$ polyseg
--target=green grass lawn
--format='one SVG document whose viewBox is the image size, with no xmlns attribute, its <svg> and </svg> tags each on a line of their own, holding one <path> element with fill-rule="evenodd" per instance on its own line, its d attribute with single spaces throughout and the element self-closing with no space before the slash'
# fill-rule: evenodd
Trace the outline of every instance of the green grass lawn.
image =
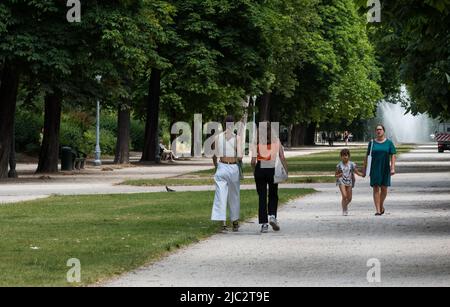
<svg viewBox="0 0 450 307">
<path fill-rule="evenodd" d="M 153 179 L 132 180 L 128 180 L 122 183 L 123 185 L 140 186 L 154 187 L 159 186 L 169 186 L 173 187 L 180 186 L 198 186 L 213 185 L 216 183 L 211 175 L 210 177 L 198 178 L 195 179 L 181 178 Z M 331 183 L 336 181 L 333 173 L 333 176 L 317 176 L 295 177 L 291 177 L 284 183 L 289 184 L 320 183 Z M 246 178 L 240 181 L 242 185 L 254 185 L 256 181 L 252 178 Z"/>
<path fill-rule="evenodd" d="M 0 210 L 0 286 L 67 286 L 88 285 L 118 275 L 159 259 L 170 251 L 205 238 L 217 232 L 218 228 L 217 224 L 210 221 L 211 210 L 214 192 L 186 192 L 122 195 L 70 196 L 58 197 L 17 204 L 1 205 Z M 242 219 L 249 219 L 257 214 L 257 194 L 253 191 L 242 191 Z M 81 284 L 69 284 L 66 279 L 67 272 L 70 268 L 65 265 L 70 258 L 78 258 L 81 262 Z M 315 191 L 308 189 L 280 190 L 280 202 L 284 203 L 291 199 L 297 198 Z"/>
</svg>

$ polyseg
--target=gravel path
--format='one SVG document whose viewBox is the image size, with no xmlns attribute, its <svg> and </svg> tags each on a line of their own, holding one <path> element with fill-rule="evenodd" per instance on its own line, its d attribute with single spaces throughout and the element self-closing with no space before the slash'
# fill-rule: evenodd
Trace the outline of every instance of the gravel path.
<svg viewBox="0 0 450 307">
<path fill-rule="evenodd" d="M 256 220 L 245 223 L 239 233 L 221 234 L 179 251 L 156 263 L 125 275 L 103 286 L 203 286 L 207 287 L 224 286 L 252 287 L 265 286 L 450 286 L 450 173 L 446 166 L 438 168 L 440 161 L 450 161 L 450 155 L 436 155 L 434 148 L 422 147 L 402 159 L 402 163 L 412 162 L 407 173 L 396 175 L 386 204 L 387 216 L 375 218 L 370 189 L 366 179 L 358 181 L 349 218 L 341 216 L 339 206 L 340 196 L 335 186 L 331 184 L 313 185 L 319 193 L 291 202 L 280 211 L 281 232 L 261 235 Z M 370 268 L 367 264 L 368 260 L 376 258 L 381 263 L 381 283 L 369 283 L 366 276 Z M 429 173 L 425 166 L 417 166 L 417 160 L 433 164 L 441 172 Z"/>
</svg>

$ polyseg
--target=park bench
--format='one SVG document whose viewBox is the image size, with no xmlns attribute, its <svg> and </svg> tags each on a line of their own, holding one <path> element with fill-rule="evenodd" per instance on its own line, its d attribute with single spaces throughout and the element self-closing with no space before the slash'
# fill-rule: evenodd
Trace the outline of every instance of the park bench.
<svg viewBox="0 0 450 307">
<path fill-rule="evenodd" d="M 86 154 L 80 151 L 69 146 L 62 146 L 61 149 L 60 153 L 61 161 L 61 166 L 62 170 L 66 171 L 81 170 L 85 168 L 85 164 L 87 156 Z"/>
<path fill-rule="evenodd" d="M 78 170 L 81 170 L 85 168 L 85 164 L 87 156 L 86 154 L 78 150 L 76 150 L 76 154 L 74 164 L 74 168 Z"/>
</svg>

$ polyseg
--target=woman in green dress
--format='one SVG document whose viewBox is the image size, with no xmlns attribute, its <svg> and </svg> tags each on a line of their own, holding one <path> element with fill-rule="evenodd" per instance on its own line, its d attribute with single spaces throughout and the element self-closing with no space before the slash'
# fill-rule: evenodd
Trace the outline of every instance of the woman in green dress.
<svg viewBox="0 0 450 307">
<path fill-rule="evenodd" d="M 376 209 L 376 216 L 382 216 L 385 212 L 384 203 L 387 197 L 388 189 L 391 185 L 391 176 L 395 175 L 396 151 L 395 146 L 391 140 L 387 139 L 385 135 L 386 131 L 384 125 L 377 125 L 376 130 L 377 138 L 369 143 L 367 154 L 364 164 L 363 170 L 363 174 L 367 174 L 366 170 L 368 162 L 368 157 L 371 152 L 372 159 L 370 173 L 370 184 L 373 189 L 373 196 Z"/>
</svg>

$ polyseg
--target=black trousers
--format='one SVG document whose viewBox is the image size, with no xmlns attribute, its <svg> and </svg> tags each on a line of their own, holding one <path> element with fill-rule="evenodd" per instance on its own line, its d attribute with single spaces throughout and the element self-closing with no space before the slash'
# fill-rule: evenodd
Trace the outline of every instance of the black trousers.
<svg viewBox="0 0 450 307">
<path fill-rule="evenodd" d="M 259 223 L 264 224 L 268 223 L 268 215 L 272 215 L 277 217 L 278 201 L 278 184 L 274 183 L 275 168 L 261 168 L 261 164 L 258 162 L 254 174 L 257 190 L 259 197 Z"/>
</svg>

